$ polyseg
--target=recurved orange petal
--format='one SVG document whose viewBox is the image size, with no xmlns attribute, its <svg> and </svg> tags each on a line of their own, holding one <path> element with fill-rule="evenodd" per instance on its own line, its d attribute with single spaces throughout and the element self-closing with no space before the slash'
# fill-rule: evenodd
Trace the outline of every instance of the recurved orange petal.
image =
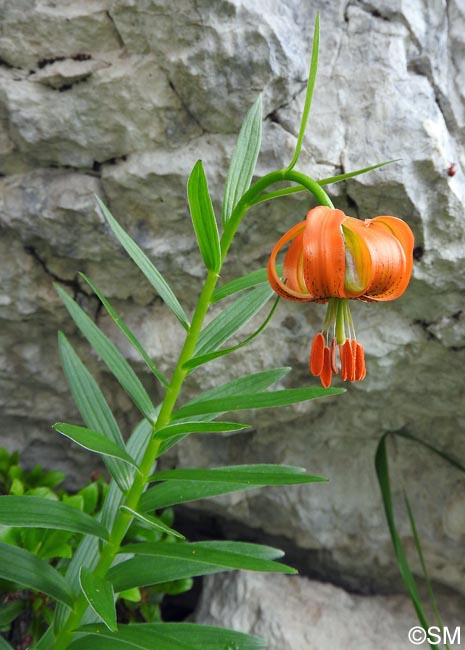
<svg viewBox="0 0 465 650">
<path fill-rule="evenodd" d="M 387 301 L 396 299 L 406 290 L 411 273 L 412 265 L 413 235 L 410 243 L 406 235 L 406 231 L 402 228 L 402 241 L 395 236 L 390 219 L 405 224 L 400 219 L 383 217 L 364 221 L 348 218 L 344 224 L 344 229 L 348 229 L 364 242 L 370 256 L 372 271 L 371 278 L 365 292 L 357 297 L 371 301 Z M 407 246 L 408 250 L 404 250 L 403 243 Z"/>
<path fill-rule="evenodd" d="M 308 211 L 303 238 L 304 266 L 304 278 L 308 292 L 317 299 L 326 299 L 330 297 L 347 297 L 344 285 L 345 263 L 345 251 L 341 225 L 347 217 L 342 211 L 333 209 L 323 206 L 319 206 Z"/>
<path fill-rule="evenodd" d="M 305 228 L 307 222 L 303 221 L 294 226 L 280 238 L 274 247 L 270 256 L 267 269 L 269 282 L 272 288 L 277 294 L 286 299 L 301 302 L 311 301 L 315 298 L 306 291 L 303 292 L 292 288 L 283 282 L 278 276 L 276 268 L 276 259 L 278 254 L 285 245 L 290 241 L 296 238 Z M 296 279 L 294 286 L 299 283 Z"/>
</svg>

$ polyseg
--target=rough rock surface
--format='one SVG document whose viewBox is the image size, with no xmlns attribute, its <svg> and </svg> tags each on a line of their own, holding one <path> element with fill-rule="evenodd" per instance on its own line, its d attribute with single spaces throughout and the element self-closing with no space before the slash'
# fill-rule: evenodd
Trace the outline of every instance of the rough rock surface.
<svg viewBox="0 0 465 650">
<path fill-rule="evenodd" d="M 418 625 L 412 606 L 405 596 L 387 596 L 368 597 L 351 595 L 339 588 L 298 577 L 256 575 L 235 573 L 227 576 L 216 576 L 207 578 L 195 619 L 205 624 L 216 625 L 254 634 L 267 640 L 269 650 L 318 650 L 325 647 L 334 650 L 410 650 L 414 647 L 430 648 L 427 642 L 414 646 L 408 639 L 409 630 Z M 463 600 L 449 600 L 447 611 L 443 613 L 449 629 L 450 638 L 457 634 L 456 628 L 462 624 Z M 456 642 L 464 636 L 462 627 L 459 636 L 454 637 Z M 431 634 L 438 634 L 438 630 L 432 629 Z"/>
<path fill-rule="evenodd" d="M 78 335 L 52 287 L 53 280 L 69 288 L 143 375 L 140 359 L 117 334 L 76 273 L 87 273 L 139 334 L 163 372 L 171 371 L 183 333 L 109 234 L 95 208 L 93 193 L 99 194 L 169 280 L 188 311 L 204 274 L 188 216 L 185 187 L 188 174 L 198 157 L 204 161 L 217 215 L 228 163 L 243 116 L 260 91 L 264 98 L 263 146 L 257 170 L 259 174 L 284 166 L 292 156 L 304 95 L 311 31 L 317 10 L 321 12 L 322 32 L 318 81 L 300 168 L 319 179 L 385 160 L 402 159 L 398 163 L 331 188 L 336 205 L 357 217 L 392 214 L 408 219 L 416 234 L 414 279 L 403 299 L 388 305 L 354 305 L 353 316 L 367 355 L 368 378 L 339 398 L 273 412 L 249 414 L 255 431 L 225 438 L 191 439 L 172 460 L 187 466 L 260 461 L 294 463 L 331 479 L 330 484 L 252 492 L 192 506 L 288 541 L 309 553 L 320 573 L 361 590 L 388 589 L 396 570 L 373 467 L 373 454 L 382 433 L 403 428 L 464 458 L 465 268 L 464 172 L 465 86 L 465 14 L 462 0 L 365 1 L 359 0 L 304 3 L 299 0 L 262 1 L 210 0 L 68 0 L 58 3 L 47 0 L 0 0 L 2 23 L 0 38 L 0 401 L 3 445 L 24 450 L 25 459 L 68 470 L 75 485 L 89 477 L 89 457 L 57 439 L 49 426 L 57 420 L 79 421 L 59 365 L 55 330 L 63 328 L 86 359 L 92 372 L 106 382 L 105 393 L 126 431 L 137 419 L 131 404 Z M 400 529 L 408 548 L 414 548 L 402 501 L 402 490 L 408 491 L 423 540 L 426 559 L 434 580 L 464 592 L 465 477 L 417 444 L 396 440 L 389 449 Z M 325 316 L 321 306 L 284 304 L 254 347 L 193 373 L 190 391 L 250 372 L 287 364 L 294 368 L 285 385 L 309 385 L 307 362 L 310 340 Z M 300 196 L 259 206 L 242 225 L 224 279 L 264 266 L 274 241 L 309 209 L 308 199 Z M 143 379 L 157 399 L 160 391 L 146 374 Z M 456 175 L 448 176 L 449 164 L 456 163 Z"/>
</svg>

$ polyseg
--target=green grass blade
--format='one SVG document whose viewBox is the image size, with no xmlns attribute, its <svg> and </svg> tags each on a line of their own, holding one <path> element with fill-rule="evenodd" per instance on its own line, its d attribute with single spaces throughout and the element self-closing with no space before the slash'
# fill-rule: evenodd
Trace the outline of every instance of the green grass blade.
<svg viewBox="0 0 465 650">
<path fill-rule="evenodd" d="M 125 231 L 119 224 L 102 201 L 97 196 L 96 198 L 98 205 L 105 219 L 120 243 L 151 284 L 185 329 L 189 329 L 189 322 L 185 313 L 179 302 L 171 289 L 161 274 L 154 265 L 136 243 Z"/>
<path fill-rule="evenodd" d="M 438 625 L 442 632 L 444 628 L 440 614 L 429 574 L 425 562 L 421 543 L 412 509 L 407 495 L 404 492 L 404 500 L 406 507 L 418 557 L 420 561 L 432 608 Z M 446 643 L 446 648 L 450 648 L 447 642 Z"/>
<path fill-rule="evenodd" d="M 110 303 L 91 280 L 85 275 L 85 274 L 81 273 L 79 275 L 87 282 L 99 299 L 114 322 L 130 343 L 137 350 L 147 366 L 155 376 L 165 387 L 169 387 L 169 382 L 167 380 L 154 364 L 150 357 L 136 337 L 120 316 L 114 309 Z"/>
<path fill-rule="evenodd" d="M 246 346 L 260 334 L 266 328 L 274 313 L 281 297 L 278 296 L 275 300 L 268 315 L 261 325 L 251 334 L 245 339 L 239 343 L 231 347 L 206 354 L 193 357 L 184 365 L 185 368 L 191 370 L 210 361 L 230 354 Z"/>
<path fill-rule="evenodd" d="M 0 577 L 31 589 L 37 592 L 42 592 L 48 595 L 52 598 L 69 606 L 72 606 L 72 596 L 68 586 L 62 575 L 47 562 L 37 557 L 31 553 L 23 549 L 0 542 L 0 555 L 1 559 L 0 568 Z"/>
<path fill-rule="evenodd" d="M 311 106 L 317 71 L 318 65 L 319 35 L 319 14 L 317 14 L 315 22 L 312 51 L 310 66 L 309 77 L 307 85 L 304 107 L 295 152 L 293 158 L 286 171 L 292 170 L 295 166 L 299 157 L 304 137 Z"/>
<path fill-rule="evenodd" d="M 123 447 L 113 442 L 103 435 L 87 428 L 65 423 L 56 423 L 53 427 L 56 431 L 67 437 L 85 449 L 101 455 L 119 459 L 137 468 L 137 464 L 129 455 Z"/>
<path fill-rule="evenodd" d="M 188 180 L 188 198 L 191 216 L 199 248 L 206 267 L 209 270 L 218 273 L 221 267 L 221 253 L 218 229 L 202 163 L 199 159 L 195 165 Z"/>
<path fill-rule="evenodd" d="M 75 323 L 127 393 L 140 411 L 149 421 L 153 421 L 155 408 L 142 384 L 129 364 L 109 339 L 75 301 L 59 286 L 55 285 L 57 291 L 64 303 Z"/>
<path fill-rule="evenodd" d="M 430 627 L 424 611 L 420 595 L 419 595 L 415 580 L 411 570 L 396 526 L 393 506 L 388 463 L 386 443 L 387 433 L 381 437 L 375 456 L 375 467 L 383 501 L 385 512 L 397 562 L 401 575 L 421 625 L 426 631 Z M 429 644 L 433 650 L 440 650 L 437 645 Z"/>
<path fill-rule="evenodd" d="M 45 498 L 30 496 L 0 496 L 0 525 L 4 526 L 19 527 L 46 528 L 70 531 L 78 533 L 94 535 L 104 540 L 108 540 L 108 532 L 97 520 L 85 513 L 65 503 Z"/>
<path fill-rule="evenodd" d="M 235 150 L 233 154 L 225 186 L 222 216 L 223 225 L 226 225 L 230 218 L 234 208 L 242 196 L 249 188 L 253 175 L 261 144 L 262 124 L 262 99 L 260 95 L 249 111 L 242 125 Z"/>
<path fill-rule="evenodd" d="M 345 389 L 332 388 L 312 387 L 310 388 L 296 388 L 260 393 L 232 396 L 218 399 L 197 401 L 186 405 L 177 410 L 173 415 L 173 420 L 211 413 L 224 413 L 232 411 L 267 408 L 289 405 L 318 398 L 327 397 L 344 393 Z"/>
<path fill-rule="evenodd" d="M 195 356 L 200 356 L 214 351 L 222 344 L 232 336 L 256 314 L 261 310 L 263 306 L 267 303 L 273 294 L 273 290 L 267 285 L 260 286 L 241 296 L 228 306 L 203 329 L 199 337 L 195 352 Z"/>
</svg>

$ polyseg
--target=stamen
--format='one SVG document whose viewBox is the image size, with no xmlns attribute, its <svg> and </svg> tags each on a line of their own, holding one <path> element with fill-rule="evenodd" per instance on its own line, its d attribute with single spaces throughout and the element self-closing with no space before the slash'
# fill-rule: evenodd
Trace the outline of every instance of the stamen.
<svg viewBox="0 0 465 650">
<path fill-rule="evenodd" d="M 356 354 L 355 368 L 356 378 L 357 381 L 360 381 L 364 379 L 366 375 L 366 369 L 364 355 L 364 350 L 363 346 L 359 343 L 357 343 Z"/>
<path fill-rule="evenodd" d="M 320 331 L 314 338 L 312 344 L 310 356 L 310 370 L 313 375 L 318 376 L 320 375 L 323 369 L 324 360 L 325 340 L 323 335 Z"/>
<path fill-rule="evenodd" d="M 330 387 L 332 378 L 331 356 L 331 352 L 329 347 L 325 345 L 324 352 L 324 358 L 323 367 L 322 371 L 320 375 L 320 380 L 323 387 L 326 388 Z"/>
<path fill-rule="evenodd" d="M 330 348 L 331 356 L 331 365 L 332 371 L 334 374 L 338 374 L 339 370 L 337 364 L 337 343 L 335 338 L 333 338 L 331 342 Z"/>
</svg>

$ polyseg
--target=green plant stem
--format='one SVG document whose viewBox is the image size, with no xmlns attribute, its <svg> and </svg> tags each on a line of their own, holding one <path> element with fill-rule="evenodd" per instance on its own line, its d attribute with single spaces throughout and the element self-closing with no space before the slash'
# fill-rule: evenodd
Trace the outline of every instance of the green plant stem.
<svg viewBox="0 0 465 650">
<path fill-rule="evenodd" d="M 147 483 L 159 451 L 161 442 L 156 436 L 156 432 L 168 424 L 185 379 L 189 372 L 184 366 L 193 355 L 212 297 L 220 273 L 209 271 L 201 293 L 182 349 L 170 384 L 165 395 L 154 430 L 154 434 L 147 447 L 140 465 L 140 473 L 135 475 L 134 482 L 126 497 L 124 505 L 136 511 L 138 503 Z M 267 175 L 252 185 L 235 207 L 225 229 L 221 242 L 222 264 L 228 251 L 233 238 L 243 217 L 252 204 L 253 199 L 271 184 L 285 180 L 297 182 L 308 189 L 321 204 L 333 207 L 329 197 L 315 181 L 296 171 L 278 170 Z M 112 565 L 133 517 L 127 512 L 121 510 L 116 518 L 107 543 L 104 547 L 94 572 L 97 576 L 104 577 Z M 54 650 L 66 650 L 88 606 L 86 599 L 82 593 L 76 600 L 68 619 L 56 636 Z"/>
<path fill-rule="evenodd" d="M 334 207 L 328 195 L 317 182 L 302 173 L 292 170 L 288 170 L 283 169 L 269 173 L 254 183 L 238 202 L 233 211 L 230 218 L 225 227 L 223 235 L 221 238 L 221 247 L 222 261 L 224 261 L 238 227 L 247 210 L 255 204 L 258 196 L 270 185 L 284 181 L 290 181 L 295 182 L 302 186 L 306 189 L 315 197 L 319 204 L 332 208 Z"/>
</svg>

